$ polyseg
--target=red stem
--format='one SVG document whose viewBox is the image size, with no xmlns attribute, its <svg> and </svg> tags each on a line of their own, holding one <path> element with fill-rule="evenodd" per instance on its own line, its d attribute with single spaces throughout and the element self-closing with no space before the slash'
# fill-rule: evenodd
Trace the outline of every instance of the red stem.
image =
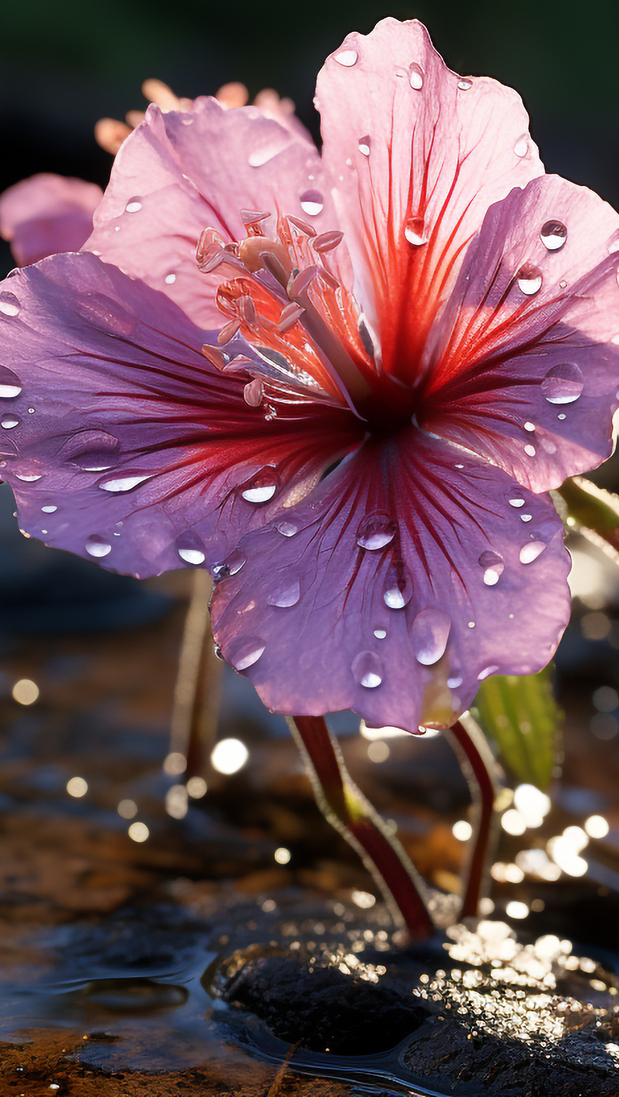
<svg viewBox="0 0 619 1097">
<path fill-rule="evenodd" d="M 494 803 L 499 790 L 496 763 L 482 731 L 470 716 L 466 715 L 449 729 L 450 733 L 467 762 L 475 782 L 474 788 L 469 781 L 478 812 L 477 827 L 469 862 L 460 915 L 462 918 L 477 916 L 479 900 L 486 875 L 494 818 Z"/>
<path fill-rule="evenodd" d="M 405 923 L 411 937 L 418 940 L 430 937 L 435 933 L 435 928 L 423 897 L 424 885 L 399 842 L 389 831 L 382 819 L 352 781 L 346 770 L 338 745 L 332 737 L 323 717 L 299 716 L 289 720 L 289 725 L 307 763 L 318 804 L 326 818 L 356 850 L 380 887 L 395 918 Z"/>
</svg>

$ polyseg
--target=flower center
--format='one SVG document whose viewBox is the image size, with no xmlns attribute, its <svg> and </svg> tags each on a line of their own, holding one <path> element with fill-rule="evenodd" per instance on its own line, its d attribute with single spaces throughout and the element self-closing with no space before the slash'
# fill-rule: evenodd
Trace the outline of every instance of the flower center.
<svg viewBox="0 0 619 1097">
<path fill-rule="evenodd" d="M 277 402 L 321 401 L 348 406 L 374 431 L 389 432 L 410 421 L 413 408 L 411 391 L 381 370 L 380 348 L 353 294 L 346 287 L 348 258 L 337 253 L 344 234 L 336 229 L 320 233 L 300 218 L 279 216 L 276 239 L 265 236 L 262 225 L 269 213 L 246 210 L 241 212 L 248 236 L 240 242 L 226 243 L 215 229 L 204 230 L 195 254 L 202 273 L 215 273 L 222 278 L 216 301 L 227 320 L 218 337 L 218 346 L 205 346 L 202 350 L 213 364 L 226 371 L 244 371 L 252 377 L 245 388 L 245 398 L 252 407 L 265 406 L 270 417 L 277 415 Z M 226 346 L 239 334 L 251 347 L 257 358 L 227 352 Z"/>
</svg>

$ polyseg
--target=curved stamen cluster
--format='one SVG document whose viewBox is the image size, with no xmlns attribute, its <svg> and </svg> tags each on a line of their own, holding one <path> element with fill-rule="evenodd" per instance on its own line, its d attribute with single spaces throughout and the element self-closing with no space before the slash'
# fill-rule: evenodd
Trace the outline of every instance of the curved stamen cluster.
<svg viewBox="0 0 619 1097">
<path fill-rule="evenodd" d="M 376 390 L 389 390 L 393 382 L 381 374 L 380 352 L 356 299 L 344 285 L 336 252 L 344 237 L 340 230 L 330 230 L 319 234 L 304 220 L 291 216 L 278 218 L 276 239 L 265 236 L 262 224 L 271 215 L 261 211 L 244 210 L 241 215 L 247 230 L 247 239 L 227 244 L 216 230 L 208 228 L 202 233 L 195 256 L 200 270 L 207 274 L 216 272 L 224 277 L 217 293 L 217 303 L 227 321 L 218 335 L 218 346 L 205 346 L 203 351 L 213 364 L 226 371 L 246 370 L 254 378 L 245 388 L 246 401 L 257 408 L 264 400 L 272 413 L 274 401 L 318 400 L 346 404 L 366 418 L 369 397 L 375 405 Z M 224 348 L 237 336 L 242 336 L 259 356 L 256 362 L 243 355 L 229 356 Z"/>
</svg>

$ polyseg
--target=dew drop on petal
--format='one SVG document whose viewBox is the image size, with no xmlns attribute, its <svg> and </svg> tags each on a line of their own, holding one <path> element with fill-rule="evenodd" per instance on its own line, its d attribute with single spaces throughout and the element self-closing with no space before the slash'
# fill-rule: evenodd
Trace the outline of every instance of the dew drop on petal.
<svg viewBox="0 0 619 1097">
<path fill-rule="evenodd" d="M 236 670 L 240 672 L 248 669 L 258 661 L 264 652 L 266 646 L 263 640 L 257 637 L 245 637 L 234 640 L 230 645 L 227 654 L 227 659 Z"/>
<path fill-rule="evenodd" d="M 547 547 L 545 543 L 540 541 L 533 541 L 524 545 L 520 551 L 519 557 L 522 564 L 529 564 L 536 560 Z"/>
<path fill-rule="evenodd" d="M 99 484 L 100 488 L 106 491 L 114 493 L 120 493 L 129 491 L 145 481 L 149 480 L 152 476 L 148 475 L 140 475 L 110 480 Z"/>
<path fill-rule="evenodd" d="M 22 389 L 19 379 L 13 371 L 4 366 L 0 365 L 0 398 L 12 398 L 17 396 L 21 393 Z"/>
<path fill-rule="evenodd" d="M 135 213 L 139 212 L 142 208 L 142 200 L 138 197 L 132 197 L 127 203 L 124 210 L 128 213 Z"/>
<path fill-rule="evenodd" d="M 447 686 L 451 689 L 455 689 L 461 686 L 463 679 L 459 676 L 454 676 L 456 677 L 451 677 L 447 679 Z"/>
<path fill-rule="evenodd" d="M 536 428 L 535 426 L 536 425 L 531 422 L 528 421 L 523 424 L 524 425 L 524 429 L 528 432 L 534 432 Z"/>
<path fill-rule="evenodd" d="M 378 639 L 385 639 L 387 636 L 387 630 L 378 628 L 374 630 L 373 635 Z"/>
<path fill-rule="evenodd" d="M 42 474 L 38 473 L 32 473 L 23 472 L 19 473 L 16 473 L 16 478 L 23 482 L 28 483 L 37 482 L 42 478 Z"/>
<path fill-rule="evenodd" d="M 334 60 L 344 67 L 351 67 L 355 65 L 358 59 L 358 54 L 356 50 L 352 49 L 346 49 L 334 54 Z"/>
<path fill-rule="evenodd" d="M 534 446 L 530 444 L 524 445 L 524 451 L 527 456 L 532 457 L 536 456 L 536 450 Z"/>
<path fill-rule="evenodd" d="M 451 628 L 451 620 L 448 614 L 435 608 L 429 608 L 422 611 L 416 616 L 411 629 L 411 636 L 416 657 L 422 665 L 431 666 L 440 660 L 445 652 Z"/>
<path fill-rule="evenodd" d="M 103 471 L 110 468 L 116 461 L 119 455 L 120 444 L 117 438 L 105 431 L 93 429 L 80 431 L 73 435 L 64 443 L 60 452 L 63 459 L 84 471 L 93 472 Z"/>
<path fill-rule="evenodd" d="M 359 526 L 357 533 L 357 543 L 360 547 L 370 551 L 377 551 L 390 544 L 394 537 L 397 529 L 395 522 L 387 514 L 377 513 L 366 517 Z"/>
<path fill-rule="evenodd" d="M 421 67 L 418 63 L 415 62 L 410 65 L 409 84 L 415 90 L 419 90 L 423 87 L 424 79 L 423 71 Z"/>
<path fill-rule="evenodd" d="M 200 540 L 196 534 L 189 530 L 177 537 L 176 544 L 176 548 L 179 556 L 184 562 L 194 566 L 198 566 L 205 562 L 205 554 Z"/>
<path fill-rule="evenodd" d="M 306 190 L 300 197 L 300 201 L 301 207 L 306 214 L 310 216 L 317 216 L 323 211 L 324 205 L 323 195 L 316 190 Z"/>
<path fill-rule="evenodd" d="M 528 135 L 525 134 L 517 140 L 514 146 L 514 152 L 517 157 L 521 158 L 527 155 L 529 147 L 529 140 Z"/>
<path fill-rule="evenodd" d="M 425 223 L 423 217 L 415 217 L 406 221 L 404 225 L 404 234 L 407 241 L 414 246 L 420 246 L 426 244 L 428 240 L 428 236 L 425 230 Z"/>
<path fill-rule="evenodd" d="M 7 430 L 12 429 L 18 426 L 20 422 L 19 418 L 15 416 L 4 416 L 0 422 L 3 429 Z"/>
<path fill-rule="evenodd" d="M 384 585 L 383 599 L 386 605 L 391 609 L 397 610 L 402 609 L 410 602 L 412 595 L 412 584 L 408 575 L 402 568 L 392 568 L 389 572 Z"/>
<path fill-rule="evenodd" d="M 276 527 L 278 532 L 285 537 L 294 537 L 298 531 L 298 527 L 294 523 L 287 521 L 282 521 Z"/>
<path fill-rule="evenodd" d="M 212 577 L 216 582 L 234 575 L 238 573 L 243 568 L 246 563 L 246 558 L 240 550 L 236 549 L 227 557 L 223 563 L 213 565 L 210 569 Z"/>
<path fill-rule="evenodd" d="M 294 606 L 299 602 L 301 595 L 299 581 L 288 581 L 280 586 L 281 587 L 271 594 L 267 596 L 267 604 L 274 607 L 287 608 Z"/>
<path fill-rule="evenodd" d="M 510 505 L 515 508 L 519 508 L 525 505 L 525 500 L 520 498 L 513 498 L 509 500 Z"/>
<path fill-rule="evenodd" d="M 525 265 L 518 271 L 517 278 L 518 289 L 527 296 L 532 296 L 538 293 L 542 285 L 542 276 L 540 270 L 536 267 L 532 265 Z"/>
<path fill-rule="evenodd" d="M 478 563 L 480 567 L 484 569 L 483 582 L 488 586 L 493 586 L 497 584 L 501 575 L 504 570 L 504 561 L 502 556 L 497 552 L 490 550 L 486 550 L 479 555 Z"/>
<path fill-rule="evenodd" d="M 272 499 L 277 489 L 278 483 L 277 478 L 272 470 L 268 470 L 261 473 L 248 483 L 241 490 L 242 498 L 251 503 L 255 504 L 259 504 L 267 502 Z"/>
<path fill-rule="evenodd" d="M 102 558 L 107 556 L 111 551 L 111 544 L 102 536 L 94 534 L 86 539 L 85 547 L 88 554 L 95 558 Z"/>
<path fill-rule="evenodd" d="M 471 89 L 472 85 L 472 81 L 465 78 L 461 78 L 458 82 L 458 89 L 462 91 L 466 91 Z"/>
<path fill-rule="evenodd" d="M 564 363 L 552 367 L 541 382 L 541 391 L 546 400 L 553 404 L 567 404 L 575 402 L 582 394 L 584 386 L 582 373 L 579 367 L 573 363 Z"/>
<path fill-rule="evenodd" d="M 365 135 L 360 137 L 358 141 L 358 148 L 360 153 L 365 156 L 369 157 L 371 149 L 371 139 L 369 135 Z"/>
<path fill-rule="evenodd" d="M 21 307 L 19 300 L 13 293 L 7 292 L 2 292 L 0 295 L 0 313 L 8 317 L 15 317 L 19 314 Z"/>
<path fill-rule="evenodd" d="M 482 681 L 491 675 L 496 673 L 499 669 L 498 665 L 491 665 L 483 669 L 478 675 L 478 681 Z"/>
<path fill-rule="evenodd" d="M 42 512 L 48 514 L 55 513 L 58 509 L 57 505 L 46 505 L 41 508 Z"/>
<path fill-rule="evenodd" d="M 522 513 L 520 516 L 520 520 L 525 523 L 529 523 L 532 519 L 532 515 L 527 513 Z"/>
<path fill-rule="evenodd" d="M 176 281 L 176 273 L 172 272 L 165 276 L 165 283 L 169 285 L 174 284 Z"/>
<path fill-rule="evenodd" d="M 377 688 L 383 682 L 384 670 L 383 665 L 380 659 L 373 652 L 365 651 L 358 654 L 355 658 L 352 664 L 352 672 L 354 680 L 357 684 L 369 689 Z"/>
<path fill-rule="evenodd" d="M 548 220 L 541 228 L 540 235 L 543 245 L 550 251 L 558 251 L 565 245 L 567 238 L 567 230 L 565 225 L 557 220 Z"/>
</svg>

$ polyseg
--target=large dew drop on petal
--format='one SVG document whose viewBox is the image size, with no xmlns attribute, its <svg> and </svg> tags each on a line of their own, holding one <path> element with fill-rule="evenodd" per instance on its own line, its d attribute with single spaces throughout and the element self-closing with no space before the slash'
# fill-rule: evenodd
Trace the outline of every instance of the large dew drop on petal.
<svg viewBox="0 0 619 1097">
<path fill-rule="evenodd" d="M 572 403 L 579 399 L 583 391 L 584 385 L 582 372 L 576 364 L 570 363 L 564 363 L 552 367 L 546 375 L 541 384 L 541 391 L 547 401 L 553 404 L 567 404 Z"/>
<path fill-rule="evenodd" d="M 422 665 L 431 666 L 440 660 L 445 652 L 451 628 L 451 620 L 447 613 L 434 608 L 429 608 L 417 614 L 412 627 L 412 637 L 416 658 Z"/>
<path fill-rule="evenodd" d="M 368 689 L 374 689 L 381 685 L 384 677 L 384 672 L 383 665 L 379 657 L 369 651 L 365 651 L 358 654 L 354 660 L 351 668 L 354 679 L 356 683 Z"/>
<path fill-rule="evenodd" d="M 370 551 L 377 551 L 387 546 L 393 539 L 397 530 L 396 523 L 387 515 L 380 512 L 369 516 L 360 524 L 357 534 L 357 543 L 360 547 Z"/>
</svg>

